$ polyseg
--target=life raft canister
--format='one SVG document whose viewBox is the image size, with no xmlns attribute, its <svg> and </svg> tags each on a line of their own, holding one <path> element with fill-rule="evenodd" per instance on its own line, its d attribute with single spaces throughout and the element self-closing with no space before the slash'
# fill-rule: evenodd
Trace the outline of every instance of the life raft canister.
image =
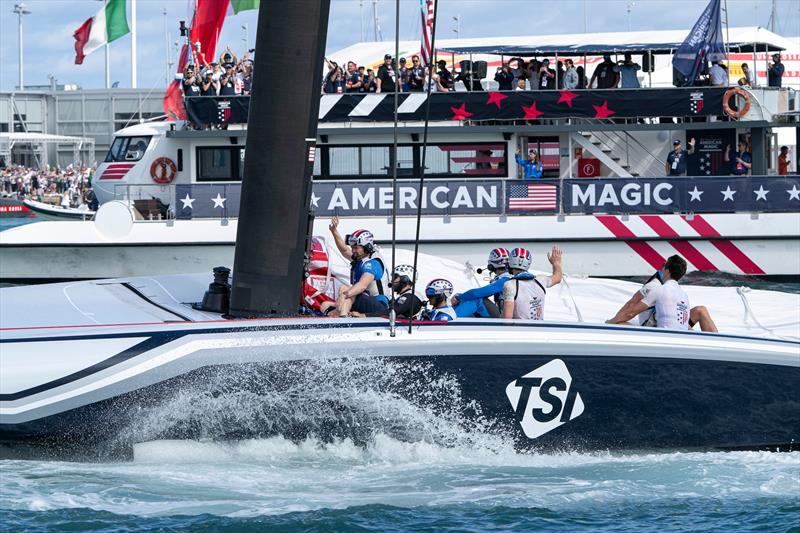
<svg viewBox="0 0 800 533">
<path fill-rule="evenodd" d="M 732 88 L 726 91 L 723 96 L 722 104 L 724 112 L 729 116 L 733 118 L 739 119 L 745 116 L 749 111 L 751 104 L 751 98 L 749 92 L 741 88 Z M 730 107 L 729 102 L 732 96 L 742 96 L 744 103 L 739 110 L 735 110 Z"/>
<path fill-rule="evenodd" d="M 150 170 L 150 174 L 153 181 L 158 184 L 162 184 L 162 185 L 171 183 L 175 177 L 177 169 L 175 163 L 170 159 L 166 157 L 158 157 L 151 165 Z"/>
</svg>

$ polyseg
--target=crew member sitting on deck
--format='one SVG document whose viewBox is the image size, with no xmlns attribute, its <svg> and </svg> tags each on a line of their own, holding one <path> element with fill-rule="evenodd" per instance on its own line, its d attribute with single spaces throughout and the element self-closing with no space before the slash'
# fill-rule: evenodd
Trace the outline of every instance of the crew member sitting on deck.
<svg viewBox="0 0 800 533">
<path fill-rule="evenodd" d="M 675 319 L 675 310 L 666 305 L 667 301 L 674 299 L 677 282 L 686 272 L 687 264 L 680 256 L 674 255 L 668 259 L 663 268 L 655 273 L 607 323 L 614 324 L 631 325 L 628 321 L 638 316 L 638 322 L 640 326 L 651 327 L 660 327 L 672 329 L 687 329 L 686 325 Z M 688 329 L 692 328 L 695 324 L 699 324 L 702 331 L 711 332 L 718 332 L 717 328 L 709 312 L 705 306 L 697 306 L 689 310 L 688 317 Z M 659 318 L 659 302 L 664 291 L 669 291 L 669 295 L 660 303 L 661 313 L 665 325 L 661 324 Z M 683 315 L 682 307 L 677 311 L 677 315 Z M 686 309 L 689 309 L 687 296 L 685 301 Z M 685 296 L 684 292 L 678 286 L 678 291 Z M 674 282 L 667 286 L 670 279 Z"/>
<path fill-rule="evenodd" d="M 503 318 L 510 318 L 532 320 L 543 320 L 546 289 L 560 283 L 562 279 L 562 252 L 556 244 L 547 257 L 552 266 L 552 275 L 537 277 L 528 271 L 532 262 L 532 255 L 529 250 L 522 248 L 516 248 L 511 252 L 509 260 L 509 268 L 512 278 L 505 283 L 503 290 Z"/>
<path fill-rule="evenodd" d="M 451 302 L 459 317 L 469 317 L 500 318 L 502 307 L 502 293 L 505 282 L 512 278 L 508 270 L 509 251 L 505 248 L 494 248 L 489 255 L 487 269 L 494 277 L 490 284 L 483 287 L 469 290 L 463 293 L 454 295 Z"/>
<path fill-rule="evenodd" d="M 443 279 L 435 279 L 428 283 L 425 293 L 432 308 L 423 311 L 423 319 L 430 321 L 451 321 L 457 318 L 455 310 L 450 306 L 449 301 L 453 293 L 454 287 L 450 281 Z"/>
<path fill-rule="evenodd" d="M 390 303 L 390 307 L 394 309 L 397 318 L 406 319 L 412 319 L 417 317 L 420 313 L 423 307 L 423 303 L 412 291 L 413 285 L 416 278 L 416 273 L 413 266 L 404 264 L 394 268 L 392 279 L 392 288 L 395 294 L 394 298 Z"/>
<path fill-rule="evenodd" d="M 365 315 L 388 315 L 388 300 L 384 293 L 383 287 L 384 265 L 380 259 L 371 257 L 376 251 L 374 244 L 374 238 L 371 232 L 361 229 L 343 238 L 338 231 L 339 217 L 334 217 L 331 221 L 329 227 L 338 249 L 342 255 L 351 259 L 351 265 L 350 286 L 343 286 L 340 290 L 335 306 L 339 317 L 345 317 L 350 316 L 351 311 Z M 332 307 L 328 305 L 328 309 L 321 309 L 329 315 L 332 311 Z"/>
<path fill-rule="evenodd" d="M 528 180 L 531 179 L 539 179 L 542 177 L 543 167 L 537 152 L 534 150 L 529 150 L 528 155 L 528 160 L 526 161 L 521 158 L 519 148 L 517 148 L 515 154 L 515 159 L 518 165 L 524 168 L 524 179 Z"/>
</svg>

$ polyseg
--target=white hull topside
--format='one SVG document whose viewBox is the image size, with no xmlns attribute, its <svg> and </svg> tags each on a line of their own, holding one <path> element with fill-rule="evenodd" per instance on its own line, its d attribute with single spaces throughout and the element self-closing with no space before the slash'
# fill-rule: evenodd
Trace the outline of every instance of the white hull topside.
<svg viewBox="0 0 800 533">
<path fill-rule="evenodd" d="M 510 217 L 503 220 L 496 217 L 424 217 L 419 247 L 422 252 L 477 266 L 483 266 L 489 249 L 496 246 L 526 246 L 534 252 L 534 269 L 548 270 L 545 252 L 555 243 L 565 250 L 565 270 L 573 275 L 594 276 L 649 276 L 663 259 L 676 253 L 686 257 L 691 270 L 714 270 L 736 274 L 798 276 L 800 271 L 800 217 L 797 213 L 753 214 L 697 214 L 693 220 L 677 215 L 596 216 L 592 215 L 550 216 Z M 50 221 L 34 223 L 0 232 L 0 279 L 83 279 L 202 272 L 221 265 L 232 266 L 237 220 L 207 220 L 136 221 L 123 237 L 110 238 L 92 221 Z M 390 249 L 392 224 L 385 218 L 343 218 L 340 230 L 345 234 L 359 228 L 370 228 L 386 252 Z M 397 221 L 397 243 L 401 249 L 413 249 L 416 220 L 412 217 L 399 217 Z M 315 219 L 314 235 L 327 235 L 328 218 Z M 660 234 L 654 230 L 653 217 L 660 223 Z"/>
</svg>

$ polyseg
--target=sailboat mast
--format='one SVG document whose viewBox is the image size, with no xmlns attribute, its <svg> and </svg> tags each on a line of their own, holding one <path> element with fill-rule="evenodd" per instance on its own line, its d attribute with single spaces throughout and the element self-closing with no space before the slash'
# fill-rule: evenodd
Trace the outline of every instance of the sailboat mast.
<svg viewBox="0 0 800 533">
<path fill-rule="evenodd" d="M 230 309 L 230 315 L 238 317 L 285 316 L 296 314 L 301 294 L 304 261 L 311 224 L 309 208 L 313 159 L 310 155 L 315 144 L 330 0 L 262 0 L 259 9 L 252 95 L 250 99 L 246 153 L 236 245 Z M 294 73 L 298 75 L 276 75 L 276 73 Z"/>
</svg>

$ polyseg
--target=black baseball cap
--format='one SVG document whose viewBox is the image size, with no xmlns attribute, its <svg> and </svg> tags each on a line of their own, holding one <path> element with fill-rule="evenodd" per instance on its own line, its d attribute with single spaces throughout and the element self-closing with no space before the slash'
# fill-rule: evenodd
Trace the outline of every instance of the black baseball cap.
<svg viewBox="0 0 800 533">
<path fill-rule="evenodd" d="M 385 54 L 384 59 L 384 60 L 389 59 L 393 58 L 392 57 L 391 54 Z"/>
<path fill-rule="evenodd" d="M 680 140 L 679 139 L 675 139 L 673 142 L 673 146 L 679 145 L 682 144 Z"/>
<path fill-rule="evenodd" d="M 406 58 L 405 57 L 401 57 L 400 59 L 400 63 L 404 63 L 406 62 Z"/>
</svg>

